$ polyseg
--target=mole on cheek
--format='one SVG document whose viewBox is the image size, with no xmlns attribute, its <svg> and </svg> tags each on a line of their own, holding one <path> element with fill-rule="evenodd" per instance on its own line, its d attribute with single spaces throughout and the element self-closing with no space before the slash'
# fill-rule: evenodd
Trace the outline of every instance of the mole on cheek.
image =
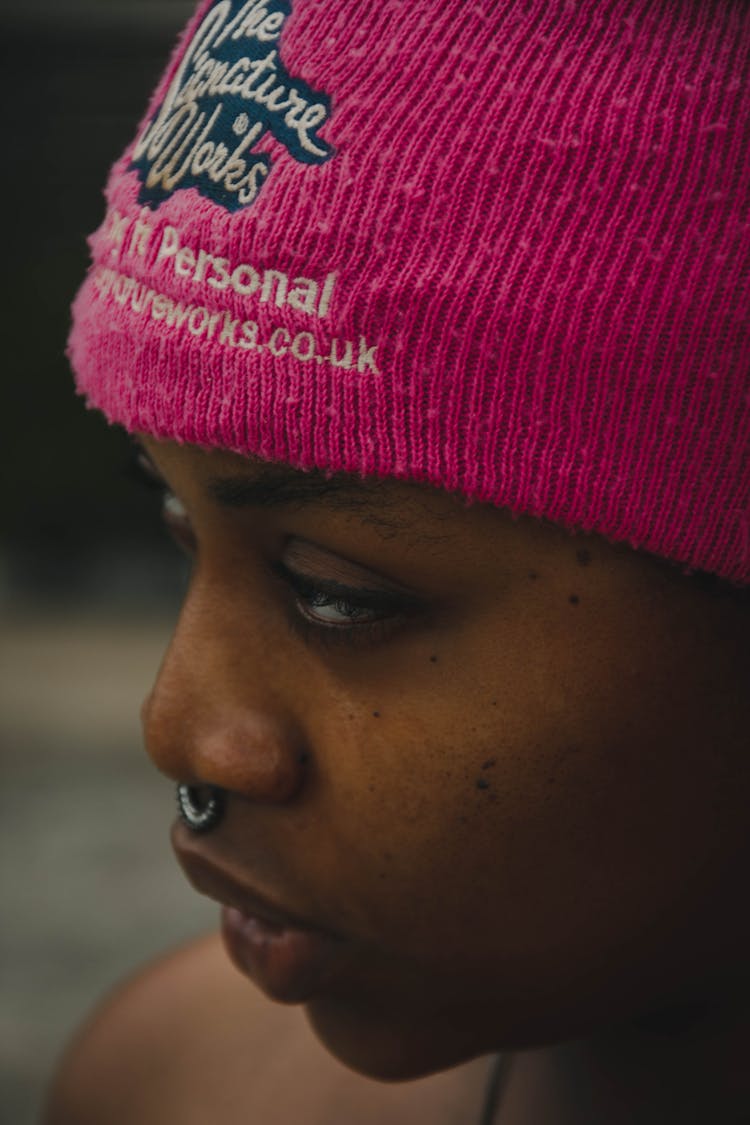
<svg viewBox="0 0 750 1125">
<path fill-rule="evenodd" d="M 485 776 L 480 776 L 475 779 L 476 788 L 480 790 L 486 790 L 490 788 L 490 782 Z M 483 773 L 491 769 L 495 766 L 497 760 L 496 757 L 486 759 L 482 764 L 481 769 Z"/>
<path fill-rule="evenodd" d="M 372 713 L 373 717 L 378 718 L 380 717 L 380 712 L 378 711 L 373 711 Z"/>
<path fill-rule="evenodd" d="M 578 605 L 580 601 L 579 596 L 575 594 L 569 596 L 569 601 L 571 605 Z"/>
<path fill-rule="evenodd" d="M 528 574 L 529 579 L 531 580 L 535 580 L 539 577 L 537 572 L 532 570 Z"/>
</svg>

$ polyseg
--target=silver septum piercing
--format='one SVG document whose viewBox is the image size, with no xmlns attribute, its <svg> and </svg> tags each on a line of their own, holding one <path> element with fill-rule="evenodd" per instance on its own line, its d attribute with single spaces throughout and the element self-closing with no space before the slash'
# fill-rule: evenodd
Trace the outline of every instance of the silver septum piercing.
<svg viewBox="0 0 750 1125">
<path fill-rule="evenodd" d="M 225 794 L 222 789 L 212 786 L 193 786 L 181 783 L 177 787 L 177 800 L 179 816 L 185 825 L 193 832 L 200 833 L 211 831 L 222 819 L 225 812 Z"/>
</svg>

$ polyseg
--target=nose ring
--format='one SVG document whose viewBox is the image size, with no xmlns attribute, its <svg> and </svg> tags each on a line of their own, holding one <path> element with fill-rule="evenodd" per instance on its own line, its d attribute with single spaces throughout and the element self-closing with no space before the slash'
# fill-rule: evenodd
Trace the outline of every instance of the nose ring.
<svg viewBox="0 0 750 1125">
<path fill-rule="evenodd" d="M 179 816 L 189 829 L 196 833 L 203 833 L 212 830 L 223 819 L 226 803 L 224 790 L 214 786 L 202 785 L 191 786 L 181 782 L 177 787 L 177 800 Z"/>
</svg>

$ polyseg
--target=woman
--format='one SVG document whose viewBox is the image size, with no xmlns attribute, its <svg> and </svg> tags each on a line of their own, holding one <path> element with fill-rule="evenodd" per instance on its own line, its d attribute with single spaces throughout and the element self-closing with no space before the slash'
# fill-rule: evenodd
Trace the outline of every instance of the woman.
<svg viewBox="0 0 750 1125">
<path fill-rule="evenodd" d="M 177 856 L 195 888 L 222 903 L 222 935 L 169 956 L 128 984 L 100 1010 L 72 1047 L 52 1094 L 49 1122 L 488 1122 L 538 1125 L 748 1121 L 748 797 L 750 498 L 748 278 L 748 8 L 735 2 L 434 2 L 202 2 L 171 62 L 137 137 L 109 178 L 107 217 L 92 241 L 93 267 L 76 302 L 70 353 L 81 393 L 138 439 L 143 470 L 164 487 L 166 525 L 195 559 L 191 590 L 143 718 L 148 753 L 178 785 Z"/>
</svg>

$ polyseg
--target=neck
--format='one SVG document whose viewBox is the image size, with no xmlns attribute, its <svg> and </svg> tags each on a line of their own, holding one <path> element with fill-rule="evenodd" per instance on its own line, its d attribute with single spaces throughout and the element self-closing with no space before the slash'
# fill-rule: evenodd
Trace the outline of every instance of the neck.
<svg viewBox="0 0 750 1125">
<path fill-rule="evenodd" d="M 742 1010 L 707 1006 L 674 1009 L 600 1037 L 571 1042 L 544 1049 L 514 1053 L 508 1083 L 495 1117 L 495 1125 L 612 1125 L 704 1125 L 708 1121 L 721 1121 L 723 1125 L 737 1125 L 750 1119 L 750 1068 L 746 1065 L 750 1046 L 750 1021 L 746 1004 Z"/>
</svg>

